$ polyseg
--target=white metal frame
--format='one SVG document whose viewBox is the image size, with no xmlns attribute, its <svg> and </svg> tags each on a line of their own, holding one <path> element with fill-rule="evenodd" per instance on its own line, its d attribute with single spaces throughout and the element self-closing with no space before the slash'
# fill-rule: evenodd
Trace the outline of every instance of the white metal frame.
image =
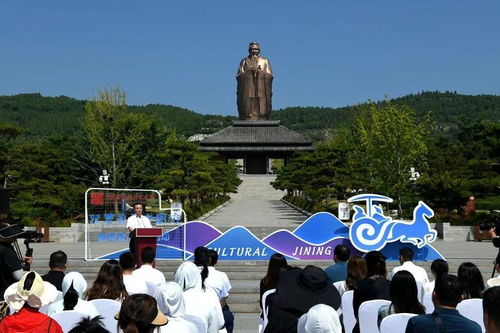
<svg viewBox="0 0 500 333">
<path fill-rule="evenodd" d="M 161 194 L 158 190 L 148 189 L 129 189 L 107 188 L 88 188 L 85 193 L 85 261 L 94 260 L 89 257 L 89 251 L 88 244 L 89 246 L 88 227 L 89 222 L 88 209 L 88 193 L 93 190 L 98 191 L 120 191 L 124 192 L 128 191 L 141 192 L 155 192 L 158 196 L 158 206 L 160 211 L 170 211 L 172 208 L 162 208 Z M 183 260 L 187 259 L 186 258 L 186 228 L 187 216 L 184 210 L 185 209 L 181 209 L 184 217 L 183 226 L 184 224 L 183 241 Z"/>
</svg>

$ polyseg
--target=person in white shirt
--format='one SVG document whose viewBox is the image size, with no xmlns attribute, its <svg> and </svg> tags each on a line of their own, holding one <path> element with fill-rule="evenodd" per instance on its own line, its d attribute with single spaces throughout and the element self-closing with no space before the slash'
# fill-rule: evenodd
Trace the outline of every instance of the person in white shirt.
<svg viewBox="0 0 500 333">
<path fill-rule="evenodd" d="M 142 203 L 134 203 L 134 214 L 130 216 L 127 220 L 126 226 L 130 233 L 129 235 L 130 239 L 129 246 L 130 252 L 136 255 L 135 251 L 135 238 L 132 233 L 136 228 L 151 228 L 152 226 L 150 220 L 146 216 L 142 215 L 144 208 Z"/>
<path fill-rule="evenodd" d="M 49 305 L 47 312 L 49 316 L 53 314 L 71 310 L 79 311 L 93 318 L 99 315 L 99 314 L 95 306 L 90 302 L 83 299 L 88 284 L 80 272 L 71 272 L 66 274 L 62 282 L 63 299 L 55 302 Z"/>
<path fill-rule="evenodd" d="M 424 285 L 424 292 L 427 293 L 434 291 L 435 284 L 435 280 L 439 277 L 447 275 L 449 271 L 449 267 L 447 262 L 445 260 L 441 259 L 437 259 L 432 262 L 430 269 L 432 274 L 434 278 L 434 280 L 429 282 Z"/>
<path fill-rule="evenodd" d="M 402 247 L 399 252 L 399 259 L 401 266 L 398 266 L 393 269 L 390 275 L 391 280 L 396 272 L 403 270 L 410 272 L 414 277 L 417 283 L 417 287 L 419 284 L 421 289 L 419 295 L 422 296 L 424 286 L 429 282 L 426 270 L 425 269 L 416 265 L 412 262 L 414 255 L 413 250 L 408 247 Z"/>
<path fill-rule="evenodd" d="M 217 333 L 224 325 L 224 319 L 219 301 L 214 291 L 210 288 L 202 289 L 202 276 L 197 266 L 191 262 L 184 262 L 178 268 L 174 276 L 174 281 L 181 286 L 183 290 L 186 309 L 186 314 L 198 317 L 206 324 L 208 333 Z"/>
<path fill-rule="evenodd" d="M 122 268 L 123 282 L 127 291 L 129 295 L 138 294 L 147 294 L 148 290 L 146 282 L 133 275 L 134 270 L 136 261 L 135 256 L 130 252 L 125 252 L 120 255 L 119 260 L 121 268 Z"/>
<path fill-rule="evenodd" d="M 209 270 L 209 274 L 205 281 L 205 284 L 210 287 L 211 286 L 219 286 L 220 292 L 217 293 L 220 301 L 224 317 L 225 323 L 225 327 L 228 333 L 232 333 L 234 326 L 234 316 L 229 307 L 227 303 L 227 299 L 230 291 L 232 287 L 229 280 L 227 274 L 223 272 L 218 270 L 214 267 L 218 261 L 218 254 L 215 250 L 209 249 L 210 261 L 208 268 Z"/>
<path fill-rule="evenodd" d="M 167 316 L 169 320 L 168 325 L 162 327 L 160 331 L 163 333 L 191 333 L 206 332 L 207 329 L 205 323 L 200 318 L 186 315 L 186 311 L 184 297 L 182 289 L 176 282 L 168 282 L 161 285 L 157 290 L 154 296 L 157 302 L 159 310 Z"/>
<path fill-rule="evenodd" d="M 166 282 L 164 274 L 160 271 L 158 269 L 154 268 L 155 264 L 155 251 L 151 247 L 147 247 L 142 250 L 141 255 L 141 259 L 143 263 L 141 267 L 137 269 L 132 272 L 132 276 L 137 278 L 158 288 L 161 284 Z"/>
</svg>

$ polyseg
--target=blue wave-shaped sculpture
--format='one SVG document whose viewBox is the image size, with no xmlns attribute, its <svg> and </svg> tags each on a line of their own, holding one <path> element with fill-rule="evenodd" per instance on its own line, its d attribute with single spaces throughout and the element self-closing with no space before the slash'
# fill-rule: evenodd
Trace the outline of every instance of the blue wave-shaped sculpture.
<svg viewBox="0 0 500 333">
<path fill-rule="evenodd" d="M 319 212 L 308 218 L 304 223 L 294 230 L 293 234 L 299 238 L 309 243 L 318 244 L 324 243 L 336 237 L 349 237 L 349 231 L 348 227 L 335 216 L 333 214 L 326 212 Z"/>
</svg>

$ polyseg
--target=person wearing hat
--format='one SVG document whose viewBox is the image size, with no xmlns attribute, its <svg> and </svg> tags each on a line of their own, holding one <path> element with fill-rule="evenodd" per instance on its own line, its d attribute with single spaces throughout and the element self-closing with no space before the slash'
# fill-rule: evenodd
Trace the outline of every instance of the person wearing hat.
<svg viewBox="0 0 500 333">
<path fill-rule="evenodd" d="M 22 263 L 14 249 L 13 244 L 16 240 L 18 236 L 24 232 L 21 226 L 14 224 L 10 225 L 2 222 L 0 225 L 0 301 L 4 299 L 4 292 L 10 285 L 20 280 L 24 273 Z M 23 258 L 29 262 L 30 262 L 32 258 Z"/>
<path fill-rule="evenodd" d="M 297 332 L 297 326 L 299 318 L 317 304 L 324 304 L 330 306 L 336 310 L 340 307 L 341 299 L 337 290 L 328 280 L 327 274 L 321 268 L 310 265 L 303 269 L 297 268 L 293 268 L 284 273 L 279 279 L 277 287 L 277 295 L 275 303 L 268 316 L 269 320 L 264 332 L 269 333 L 278 333 L 280 332 L 293 333 Z"/>
<path fill-rule="evenodd" d="M 24 274 L 20 280 L 8 287 L 4 294 L 5 300 L 14 313 L 4 318 L 0 323 L 0 333 L 36 333 L 40 332 L 57 333 L 62 333 L 63 331 L 60 325 L 54 320 L 48 316 L 39 312 L 39 308 L 45 305 L 52 303 L 57 297 L 57 290 L 52 284 L 44 281 L 38 273 L 31 271 Z"/>
<path fill-rule="evenodd" d="M 126 298 L 121 305 L 120 312 L 115 317 L 118 321 L 118 325 L 124 332 L 133 333 L 153 333 L 156 329 L 159 333 L 159 327 L 166 325 L 168 321 L 167 317 L 159 310 L 155 298 L 146 294 L 135 294 Z"/>
</svg>

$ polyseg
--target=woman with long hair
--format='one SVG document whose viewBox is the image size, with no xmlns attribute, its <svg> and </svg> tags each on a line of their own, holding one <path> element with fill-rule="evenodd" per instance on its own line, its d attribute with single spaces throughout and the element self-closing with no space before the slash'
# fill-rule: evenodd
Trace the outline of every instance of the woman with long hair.
<svg viewBox="0 0 500 333">
<path fill-rule="evenodd" d="M 206 290 L 205 289 L 205 281 L 209 275 L 209 271 L 208 267 L 210 263 L 210 253 L 208 248 L 204 247 L 197 247 L 194 252 L 194 264 L 201 269 L 201 277 L 202 289 Z"/>
<path fill-rule="evenodd" d="M 484 281 L 481 273 L 476 265 L 470 262 L 465 262 L 460 265 L 458 271 L 458 277 L 461 282 L 464 289 L 463 295 L 465 299 L 478 298 L 482 298 L 485 287 Z"/>
<path fill-rule="evenodd" d="M 50 315 L 64 311 L 75 310 L 84 313 L 92 318 L 98 316 L 99 314 L 95 306 L 90 302 L 83 299 L 87 288 L 87 283 L 82 274 L 78 272 L 71 272 L 66 274 L 62 282 L 63 299 L 51 304 L 48 309 L 47 314 Z"/>
<path fill-rule="evenodd" d="M 341 296 L 347 291 L 354 289 L 354 284 L 358 281 L 362 279 L 366 278 L 367 273 L 367 269 L 365 260 L 357 255 L 353 255 L 349 260 L 347 266 L 347 277 L 345 281 L 338 282 L 334 283 L 334 287 L 335 286 L 339 292 L 340 296 Z"/>
<path fill-rule="evenodd" d="M 399 313 L 404 313 L 425 314 L 425 307 L 419 302 L 418 297 L 417 285 L 415 279 L 411 273 L 402 269 L 396 273 L 390 283 L 389 291 L 390 295 L 391 304 L 383 306 L 379 309 L 378 319 L 379 321 L 379 326 L 383 318 L 389 315 Z"/>
<path fill-rule="evenodd" d="M 268 290 L 275 289 L 277 285 L 279 277 L 281 273 L 283 268 L 288 266 L 286 258 L 282 254 L 278 253 L 274 253 L 269 260 L 268 269 L 266 275 L 261 279 L 260 284 L 260 306 L 262 310 L 262 297 L 264 293 Z"/>
<path fill-rule="evenodd" d="M 156 300 L 151 296 L 144 294 L 134 294 L 123 301 L 120 311 L 117 315 L 118 325 L 123 331 L 125 333 L 153 333 L 157 328 L 159 333 L 159 327 L 166 325 L 169 322 L 167 318 L 158 308 Z"/>
<path fill-rule="evenodd" d="M 91 288 L 86 292 L 87 300 L 100 299 L 110 299 L 122 302 L 128 295 L 123 281 L 122 270 L 117 260 L 112 259 L 105 262 L 101 267 L 98 273 L 98 275 Z"/>
</svg>

